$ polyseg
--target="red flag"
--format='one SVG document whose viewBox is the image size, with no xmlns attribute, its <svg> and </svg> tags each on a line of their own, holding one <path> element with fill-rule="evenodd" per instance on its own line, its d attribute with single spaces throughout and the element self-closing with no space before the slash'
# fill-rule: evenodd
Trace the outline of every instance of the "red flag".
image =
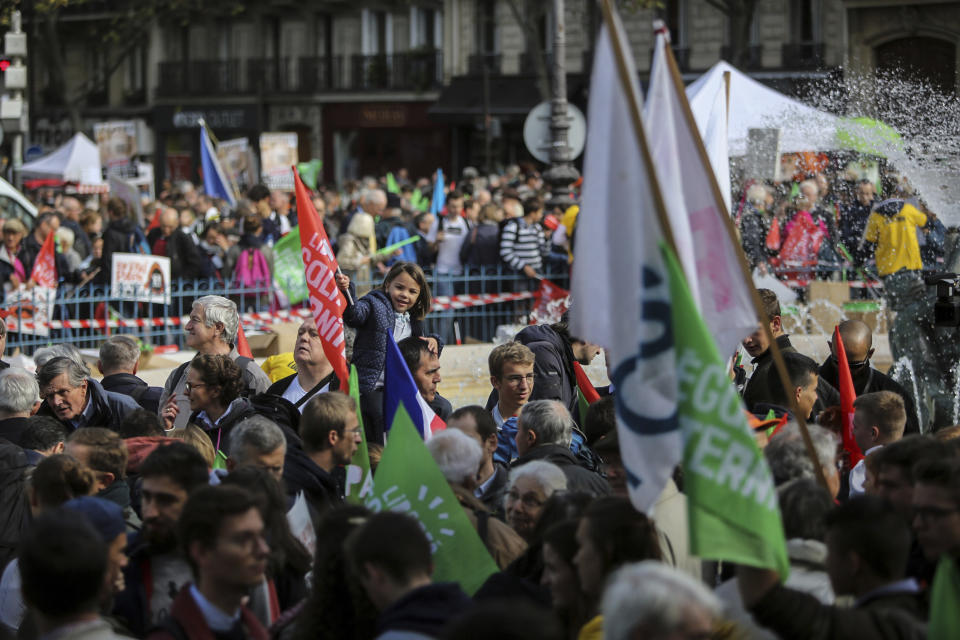
<svg viewBox="0 0 960 640">
<path fill-rule="evenodd" d="M 240 356 L 244 356 L 253 359 L 253 355 L 246 337 L 241 322 L 238 326 L 236 345 L 237 350 Z"/>
<path fill-rule="evenodd" d="M 346 302 L 335 281 L 334 276 L 338 268 L 331 245 L 310 198 L 309 193 L 302 181 L 297 170 L 293 166 L 302 254 L 311 310 L 321 340 L 324 353 L 339 379 L 341 390 L 347 392 L 349 376 L 346 359 L 342 315 Z"/>
<path fill-rule="evenodd" d="M 561 288 L 544 278 L 540 280 L 540 286 L 534 295 L 535 301 L 534 314 L 538 322 L 554 322 L 558 320 L 563 313 L 567 311 L 568 304 L 566 302 L 569 296 L 569 291 Z"/>
<path fill-rule="evenodd" d="M 57 278 L 54 245 L 54 233 L 50 232 L 35 260 L 32 272 L 30 278 L 36 285 L 49 288 L 57 288 Z"/>
<path fill-rule="evenodd" d="M 601 398 L 586 373 L 578 361 L 574 361 L 573 364 L 577 385 L 581 393 L 588 404 L 592 404 Z"/>
<path fill-rule="evenodd" d="M 844 449 L 849 455 L 851 467 L 859 462 L 864 457 L 857 444 L 853 434 L 854 402 L 856 395 L 844 346 L 839 333 L 839 326 L 836 326 L 833 336 L 833 344 L 836 354 L 838 373 L 838 382 L 841 401 L 842 427 L 842 444 Z"/>
<path fill-rule="evenodd" d="M 160 226 L 161 207 L 157 207 L 148 226 L 146 230 L 149 233 L 151 230 Z"/>
</svg>

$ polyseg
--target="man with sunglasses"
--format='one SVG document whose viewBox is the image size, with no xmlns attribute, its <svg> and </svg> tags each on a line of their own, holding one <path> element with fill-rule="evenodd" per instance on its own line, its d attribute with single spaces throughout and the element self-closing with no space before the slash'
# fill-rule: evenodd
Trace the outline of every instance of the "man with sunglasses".
<svg viewBox="0 0 960 640">
<path fill-rule="evenodd" d="M 857 320 L 847 320 L 839 324 L 840 335 L 846 354 L 855 392 L 858 397 L 868 393 L 883 391 L 892 391 L 902 398 L 906 414 L 905 434 L 919 433 L 919 423 L 913 398 L 909 395 L 901 385 L 883 373 L 870 366 L 870 360 L 875 350 L 872 346 L 872 335 L 870 327 L 864 322 Z M 831 353 L 820 367 L 820 377 L 828 382 L 835 388 L 839 388 L 839 372 L 837 362 L 836 348 L 832 339 L 828 341 Z"/>
</svg>

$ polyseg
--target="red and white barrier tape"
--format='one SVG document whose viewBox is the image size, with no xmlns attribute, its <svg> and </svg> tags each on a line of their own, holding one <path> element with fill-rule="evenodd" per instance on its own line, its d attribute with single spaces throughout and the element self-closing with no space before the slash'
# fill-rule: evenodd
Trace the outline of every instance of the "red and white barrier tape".
<svg viewBox="0 0 960 640">
<path fill-rule="evenodd" d="M 853 288 L 864 288 L 881 289 L 883 286 L 881 281 L 848 281 L 846 284 Z M 782 280 L 781 282 L 788 287 L 801 288 L 806 288 L 814 280 Z"/>
<path fill-rule="evenodd" d="M 36 323 L 25 320 L 21 323 L 23 331 L 34 331 L 38 326 L 53 329 L 90 329 L 117 328 L 137 328 L 185 325 L 189 320 L 188 316 L 181 317 L 113 319 L 109 320 L 92 319 L 72 320 L 56 320 L 44 323 Z M 523 299 L 534 298 L 534 292 L 518 292 L 516 293 L 481 294 L 467 294 L 455 296 L 442 296 L 434 298 L 432 310 L 460 309 Z M 310 314 L 309 308 L 295 310 L 280 310 L 273 312 L 241 313 L 241 322 L 247 325 L 252 325 L 277 322 L 296 322 Z M 11 316 L 6 319 L 8 330 L 17 331 L 17 319 Z"/>
</svg>

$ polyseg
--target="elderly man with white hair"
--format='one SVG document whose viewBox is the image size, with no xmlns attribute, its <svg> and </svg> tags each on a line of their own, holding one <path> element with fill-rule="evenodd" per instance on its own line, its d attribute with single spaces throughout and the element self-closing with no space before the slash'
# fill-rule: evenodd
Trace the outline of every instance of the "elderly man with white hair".
<svg viewBox="0 0 960 640">
<path fill-rule="evenodd" d="M 40 404 L 39 387 L 35 376 L 24 369 L 14 368 L 9 368 L 0 372 L 0 437 L 18 446 L 23 447 L 21 439 L 29 428 L 29 418 Z"/>
<path fill-rule="evenodd" d="M 571 491 L 581 491 L 596 496 L 610 494 L 610 486 L 601 475 L 584 467 L 570 449 L 575 424 L 568 410 L 561 402 L 554 400 L 537 400 L 524 405 L 518 418 L 516 440 L 519 456 L 512 464 L 512 468 L 520 467 L 534 460 L 543 460 L 557 465 L 567 477 L 567 483 Z"/>
<path fill-rule="evenodd" d="M 510 472 L 504 504 L 507 524 L 529 543 L 533 537 L 534 530 L 546 502 L 553 494 L 567 489 L 567 477 L 557 465 L 538 459 Z"/>
<path fill-rule="evenodd" d="M 714 625 L 720 617 L 721 605 L 715 595 L 701 582 L 680 571 L 660 562 L 649 560 L 624 566 L 612 576 L 604 594 L 602 603 L 604 640 L 631 640 L 638 637 L 647 640 L 668 640 L 678 638 L 713 638 Z"/>
<path fill-rule="evenodd" d="M 239 316 L 236 303 L 221 296 L 208 295 L 197 299 L 194 303 L 187 323 L 184 328 L 186 346 L 204 355 L 227 355 L 241 368 L 245 388 L 249 395 L 265 392 L 271 384 L 268 377 L 252 358 L 241 356 L 235 346 L 239 325 Z M 186 427 L 190 413 L 190 402 L 185 393 L 188 361 L 173 371 L 166 381 L 159 405 L 161 419 L 175 416 L 174 428 Z"/>
<path fill-rule="evenodd" d="M 88 370 L 68 357 L 57 357 L 47 362 L 38 370 L 37 379 L 41 394 L 44 399 L 36 414 L 55 417 L 71 432 L 81 428 L 96 426 L 119 431 L 120 425 L 126 415 L 140 408 L 135 401 L 127 396 L 105 390 L 97 381 L 90 379 Z"/>
<path fill-rule="evenodd" d="M 477 485 L 477 475 L 483 456 L 482 448 L 475 439 L 457 429 L 447 429 L 437 434 L 427 441 L 427 447 L 474 527 L 500 569 L 504 569 L 526 550 L 526 543 L 516 532 L 499 520 L 475 497 L 473 492 Z"/>
</svg>

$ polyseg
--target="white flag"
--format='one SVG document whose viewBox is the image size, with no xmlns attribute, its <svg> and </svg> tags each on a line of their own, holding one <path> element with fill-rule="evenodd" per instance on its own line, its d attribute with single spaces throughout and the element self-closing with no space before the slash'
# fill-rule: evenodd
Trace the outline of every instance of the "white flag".
<svg viewBox="0 0 960 640">
<path fill-rule="evenodd" d="M 715 93 L 713 107 L 705 117 L 697 118 L 698 113 L 693 113 L 702 138 L 728 214 L 732 214 L 728 135 L 728 107 L 726 85 L 722 83 Z"/>
<path fill-rule="evenodd" d="M 743 338 L 756 330 L 757 321 L 748 283 L 743 276 L 737 254 L 741 249 L 733 243 L 722 217 L 728 215 L 714 188 L 715 177 L 712 169 L 701 154 L 699 133 L 687 118 L 686 93 L 671 75 L 664 52 L 667 42 L 662 34 L 657 36 L 650 86 L 644 114 L 651 149 L 677 249 L 690 289 L 720 353 L 726 358 L 732 355 Z"/>
<path fill-rule="evenodd" d="M 631 500 L 639 510 L 649 512 L 683 454 L 677 411 L 677 385 L 669 283 L 659 244 L 663 236 L 655 214 L 654 189 L 636 134 L 626 91 L 620 80 L 611 36 L 606 27 L 602 28 L 595 51 L 584 165 L 584 186 L 573 269 L 571 317 L 572 333 L 608 348 L 616 394 L 617 427 L 622 458 L 626 467 Z M 622 51 L 628 66 L 631 91 L 638 105 L 642 101 L 630 50 Z M 613 22 L 623 46 L 629 41 L 616 15 Z"/>
</svg>

